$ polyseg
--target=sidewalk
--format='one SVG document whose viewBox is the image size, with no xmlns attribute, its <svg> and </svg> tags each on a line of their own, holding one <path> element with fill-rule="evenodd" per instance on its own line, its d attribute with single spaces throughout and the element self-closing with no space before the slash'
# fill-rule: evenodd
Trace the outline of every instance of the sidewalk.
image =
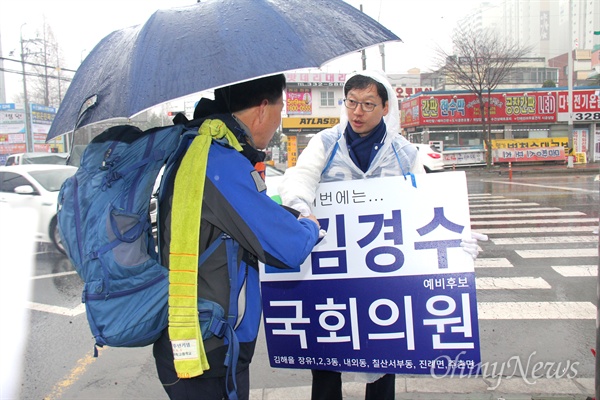
<svg viewBox="0 0 600 400">
<path fill-rule="evenodd" d="M 396 400 L 564 400 L 585 400 L 594 394 L 594 378 L 550 379 L 546 378 L 535 380 L 528 378 L 529 383 L 520 377 L 504 378 L 500 380 L 488 378 L 470 378 L 464 377 L 444 378 L 436 379 L 431 377 L 411 376 L 398 375 L 396 382 Z M 250 400 L 310 400 L 311 386 L 300 386 L 285 388 L 257 389 L 251 390 Z M 365 383 L 350 382 L 343 384 L 343 392 L 344 400 L 364 400 Z"/>
</svg>

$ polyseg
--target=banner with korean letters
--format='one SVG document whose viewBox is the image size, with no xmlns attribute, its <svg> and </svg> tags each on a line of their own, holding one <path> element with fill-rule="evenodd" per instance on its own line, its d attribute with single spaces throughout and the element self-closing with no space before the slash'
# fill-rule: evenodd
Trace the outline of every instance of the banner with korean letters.
<svg viewBox="0 0 600 400">
<path fill-rule="evenodd" d="M 392 177 L 325 183 L 318 187 L 313 210 L 326 234 L 298 270 L 284 271 L 268 266 L 261 266 L 261 275 L 265 333 L 271 367 L 402 374 L 442 374 L 451 373 L 476 374 L 480 358 L 474 261 L 460 246 L 461 238 L 470 238 L 470 219 L 465 172 L 457 171 L 402 177 Z"/>
</svg>

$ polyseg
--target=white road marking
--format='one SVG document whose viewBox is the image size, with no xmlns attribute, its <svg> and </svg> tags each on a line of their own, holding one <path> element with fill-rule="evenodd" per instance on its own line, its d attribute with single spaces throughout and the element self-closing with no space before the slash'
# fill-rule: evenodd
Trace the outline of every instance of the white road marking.
<svg viewBox="0 0 600 400">
<path fill-rule="evenodd" d="M 497 215 L 493 214 L 471 215 L 471 219 L 488 218 L 508 218 L 531 217 L 550 217 L 555 216 L 559 217 L 572 216 L 577 216 L 586 215 L 585 213 L 577 211 L 567 211 L 565 212 L 541 213 L 527 213 L 509 214 Z"/>
<path fill-rule="evenodd" d="M 484 277 L 480 278 L 476 278 L 476 288 L 479 290 L 502 290 L 525 289 L 551 289 L 551 287 L 543 278 L 537 277 L 511 277 L 495 278 Z"/>
<path fill-rule="evenodd" d="M 489 194 L 488 196 L 482 197 L 468 196 L 469 200 L 485 201 L 492 199 L 507 199 L 506 196 L 498 195 L 493 195 Z M 509 200 L 519 201 L 521 201 L 517 199 L 511 199 Z"/>
<path fill-rule="evenodd" d="M 598 265 L 573 265 L 571 266 L 552 266 L 552 269 L 561 275 L 565 277 L 598 277 Z"/>
<path fill-rule="evenodd" d="M 565 320 L 577 319 L 596 320 L 596 306 L 591 302 L 480 302 L 478 305 L 478 319 L 483 320 L 552 320 L 558 319 Z"/>
<path fill-rule="evenodd" d="M 477 204 L 482 203 L 504 203 L 521 202 L 521 200 L 517 199 L 516 199 L 497 198 L 499 199 L 480 199 L 482 200 L 477 199 L 473 200 L 469 200 L 469 204 L 473 203 Z"/>
<path fill-rule="evenodd" d="M 44 304 L 32 302 L 28 302 L 26 307 L 32 310 L 44 312 L 73 317 L 81 314 L 85 312 L 85 305 L 83 303 L 72 309 L 63 307 Z"/>
<path fill-rule="evenodd" d="M 501 221 L 474 221 L 470 224 L 479 226 L 482 225 L 513 225 L 536 224 L 546 224 L 569 223 L 573 223 L 578 224 L 588 222 L 593 222 L 598 223 L 598 218 L 568 218 L 564 219 L 541 219 L 523 220 Z"/>
<path fill-rule="evenodd" d="M 484 213 L 484 212 L 493 213 L 519 212 L 547 211 L 551 211 L 562 210 L 558 207 L 531 207 L 529 208 L 511 208 L 501 209 L 495 208 L 491 210 L 485 209 L 480 209 L 470 210 L 471 214 Z M 494 206 L 497 207 L 497 205 Z"/>
<path fill-rule="evenodd" d="M 510 268 L 514 266 L 508 259 L 504 258 L 482 258 L 480 257 L 475 260 L 475 268 Z"/>
<path fill-rule="evenodd" d="M 521 202 L 523 203 L 516 203 L 512 204 L 508 203 L 507 204 L 503 204 L 503 206 L 522 207 L 535 206 L 539 206 L 539 203 L 525 203 Z M 500 206 L 497 204 L 474 204 L 470 205 L 470 208 L 490 208 L 495 207 L 493 208 Z"/>
<path fill-rule="evenodd" d="M 596 190 L 583 189 L 579 188 L 567 187 L 552 186 L 548 185 L 532 184 L 513 182 L 500 181 L 490 180 L 482 180 L 482 182 L 496 183 L 498 184 L 513 185 L 522 186 L 535 187 L 551 189 L 559 190 L 572 191 L 582 192 L 589 193 L 598 193 L 598 191 Z"/>
<path fill-rule="evenodd" d="M 52 278 L 62 276 L 77 274 L 77 272 L 75 271 L 69 271 L 67 272 L 63 272 L 50 274 L 40 275 L 32 277 L 30 278 L 33 280 L 49 278 Z"/>
<path fill-rule="evenodd" d="M 551 237 L 547 237 L 529 237 L 507 238 L 502 238 L 490 239 L 494 244 L 499 245 L 507 245 L 530 244 L 544 244 L 567 243 L 589 243 L 598 242 L 598 236 L 557 236 Z"/>
<path fill-rule="evenodd" d="M 496 234 L 519 234 L 523 233 L 527 234 L 534 233 L 562 232 L 592 232 L 596 226 L 595 224 L 590 226 L 574 226 L 552 227 L 547 227 L 505 228 L 481 228 L 477 229 L 477 232 L 489 235 Z"/>
<path fill-rule="evenodd" d="M 515 250 L 516 253 L 523 258 L 562 258 L 585 257 L 591 257 L 598 256 L 598 248 L 588 248 L 586 249 L 555 249 L 533 250 Z"/>
</svg>

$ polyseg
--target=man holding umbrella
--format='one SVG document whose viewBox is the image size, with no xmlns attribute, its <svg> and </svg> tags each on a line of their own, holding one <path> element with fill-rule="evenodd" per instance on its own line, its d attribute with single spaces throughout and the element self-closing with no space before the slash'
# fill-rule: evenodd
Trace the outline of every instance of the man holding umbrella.
<svg viewBox="0 0 600 400">
<path fill-rule="evenodd" d="M 303 215 L 312 215 L 310 205 L 314 201 L 318 183 L 325 182 L 417 174 L 425 173 L 417 154 L 417 149 L 399 134 L 399 112 L 394 90 L 384 74 L 378 71 L 366 71 L 354 74 L 346 82 L 344 88 L 344 104 L 338 125 L 320 132 L 312 138 L 297 160 L 296 166 L 287 169 L 278 189 L 284 205 L 294 208 Z M 312 400 L 342 400 L 342 381 L 340 371 L 312 370 Z M 357 373 L 357 379 L 367 382 L 365 400 L 393 400 L 395 396 L 395 376 L 391 374 Z M 462 241 L 461 247 L 475 258 L 478 251 L 476 240 L 469 238 Z"/>
<path fill-rule="evenodd" d="M 259 261 L 282 269 L 299 266 L 310 253 L 318 238 L 319 226 L 315 216 L 309 215 L 298 218 L 266 196 L 266 186 L 254 165 L 264 160 L 265 154 L 259 150 L 266 148 L 280 123 L 285 85 L 285 75 L 279 74 L 221 88 L 215 91 L 215 100 L 201 99 L 188 126 L 199 126 L 199 134 L 190 143 L 182 157 L 165 170 L 159 202 L 159 243 L 162 264 L 170 268 L 169 325 L 153 348 L 159 378 L 171 399 L 249 399 L 249 365 L 253 355 L 261 314 L 258 268 Z M 207 337 L 204 329 L 201 338 L 190 336 L 190 332 L 178 328 L 176 317 L 181 307 L 192 308 L 196 304 L 184 304 L 190 296 L 180 295 L 191 287 L 197 291 L 199 315 L 202 322 L 200 304 L 209 304 L 216 309 L 225 310 L 226 330 L 235 330 L 235 341 L 231 336 Z M 196 276 L 188 273 L 196 267 Z"/>
</svg>

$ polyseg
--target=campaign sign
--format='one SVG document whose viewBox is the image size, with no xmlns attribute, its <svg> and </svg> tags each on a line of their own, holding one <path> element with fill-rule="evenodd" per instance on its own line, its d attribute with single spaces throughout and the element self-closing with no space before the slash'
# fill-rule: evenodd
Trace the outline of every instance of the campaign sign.
<svg viewBox="0 0 600 400">
<path fill-rule="evenodd" d="M 460 246 L 461 238 L 470 238 L 470 222 L 466 181 L 464 171 L 417 175 L 412 178 L 392 177 L 325 183 L 318 187 L 313 210 L 326 234 L 299 269 L 283 271 L 269 266 L 261 266 L 261 274 L 265 332 L 271 367 L 404 374 L 477 374 L 480 360 L 474 261 Z"/>
</svg>

